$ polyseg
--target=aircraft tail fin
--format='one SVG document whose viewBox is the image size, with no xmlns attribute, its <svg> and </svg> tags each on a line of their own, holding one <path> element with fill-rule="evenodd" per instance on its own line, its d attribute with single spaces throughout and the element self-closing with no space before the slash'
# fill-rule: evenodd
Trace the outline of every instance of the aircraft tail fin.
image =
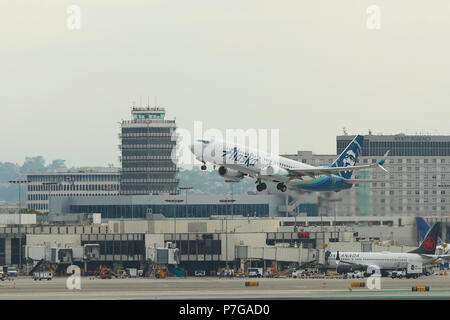
<svg viewBox="0 0 450 320">
<path fill-rule="evenodd" d="M 440 222 L 436 222 L 431 228 L 426 235 L 419 248 L 416 249 L 409 252 L 409 253 L 428 254 L 434 254 L 436 248 L 439 235 L 441 231 L 441 224 Z"/>
<path fill-rule="evenodd" d="M 354 166 L 357 162 L 359 154 L 360 154 L 364 138 L 365 137 L 361 135 L 357 135 L 350 143 L 334 162 L 332 163 L 330 167 L 339 167 Z M 338 174 L 345 179 L 350 179 L 352 175 L 353 171 L 343 171 Z"/>
<path fill-rule="evenodd" d="M 427 223 L 423 217 L 416 217 L 416 221 L 419 233 L 422 241 L 425 239 L 426 234 L 430 228 L 429 224 Z"/>
</svg>

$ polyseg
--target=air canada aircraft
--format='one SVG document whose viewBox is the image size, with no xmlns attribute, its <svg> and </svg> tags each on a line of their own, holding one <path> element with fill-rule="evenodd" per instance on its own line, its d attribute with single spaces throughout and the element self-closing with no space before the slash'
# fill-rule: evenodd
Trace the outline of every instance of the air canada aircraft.
<svg viewBox="0 0 450 320">
<path fill-rule="evenodd" d="M 427 232 L 429 231 L 430 227 L 423 217 L 416 217 L 416 221 L 417 225 L 422 241 L 423 241 Z M 439 252 L 443 252 L 445 254 L 450 253 L 450 248 L 447 243 L 443 242 L 440 237 L 438 237 L 436 250 Z"/>
<path fill-rule="evenodd" d="M 419 248 L 406 253 L 378 252 L 333 252 L 327 251 L 325 254 L 325 260 L 328 268 L 336 268 L 337 273 L 345 273 L 357 270 L 362 270 L 370 275 L 376 273 L 380 274 L 384 271 L 388 271 L 400 269 L 405 269 L 410 270 L 416 268 L 420 268 L 424 265 L 435 263 L 442 260 L 450 260 L 450 255 L 436 255 L 435 252 L 438 236 L 441 230 L 441 223 L 438 222 L 429 230 Z"/>
<path fill-rule="evenodd" d="M 386 160 L 389 150 L 379 162 L 361 165 L 356 165 L 361 149 L 364 137 L 358 134 L 333 163 L 327 166 L 317 167 L 276 155 L 270 154 L 232 143 L 216 140 L 198 140 L 191 144 L 190 148 L 196 159 L 203 163 L 201 169 L 205 171 L 207 162 L 219 166 L 218 171 L 219 175 L 230 181 L 238 182 L 246 176 L 256 178 L 256 189 L 260 192 L 267 188 L 266 182 L 273 182 L 277 184 L 277 189 L 284 192 L 288 189 L 302 192 L 321 191 L 338 191 L 351 188 L 355 184 L 378 182 L 374 180 L 351 179 L 353 171 L 378 167 L 387 172 L 383 166 Z"/>
</svg>

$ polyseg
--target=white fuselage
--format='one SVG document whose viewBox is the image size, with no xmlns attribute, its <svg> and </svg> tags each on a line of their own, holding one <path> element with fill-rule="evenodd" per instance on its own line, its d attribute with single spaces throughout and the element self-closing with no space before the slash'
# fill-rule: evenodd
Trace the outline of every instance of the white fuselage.
<svg viewBox="0 0 450 320">
<path fill-rule="evenodd" d="M 254 149 L 236 144 L 222 141 L 213 140 L 206 145 L 202 144 L 202 142 L 194 142 L 191 146 L 191 150 L 195 155 L 197 160 L 208 163 L 212 163 L 216 165 L 223 165 L 230 169 L 234 169 L 253 177 L 259 174 L 261 170 L 269 166 L 276 166 L 282 169 L 302 169 L 315 168 L 315 167 L 307 164 L 276 155 L 273 155 L 263 151 Z M 302 181 L 314 180 L 311 177 L 303 177 Z"/>
<path fill-rule="evenodd" d="M 328 266 L 331 268 L 337 268 L 340 263 L 344 264 L 349 261 L 349 265 L 354 264 L 370 266 L 375 266 L 383 270 L 391 270 L 407 268 L 408 264 L 420 264 L 424 265 L 436 261 L 437 257 L 436 255 L 424 255 L 413 253 L 409 253 L 373 252 L 339 252 L 339 260 L 336 260 L 336 252 L 332 252 L 328 258 Z"/>
</svg>

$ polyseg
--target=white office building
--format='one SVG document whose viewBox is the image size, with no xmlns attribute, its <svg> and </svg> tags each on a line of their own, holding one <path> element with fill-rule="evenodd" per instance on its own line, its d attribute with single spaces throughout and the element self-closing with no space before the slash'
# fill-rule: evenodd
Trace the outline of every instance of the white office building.
<svg viewBox="0 0 450 320">
<path fill-rule="evenodd" d="M 49 206 L 49 197 L 60 196 L 66 196 L 70 197 L 77 196 L 103 196 L 118 195 L 120 186 L 120 169 L 111 167 L 85 167 L 76 172 L 69 172 L 66 168 L 53 173 L 31 174 L 27 175 L 28 184 L 27 199 L 27 209 L 42 212 L 48 212 Z"/>
</svg>

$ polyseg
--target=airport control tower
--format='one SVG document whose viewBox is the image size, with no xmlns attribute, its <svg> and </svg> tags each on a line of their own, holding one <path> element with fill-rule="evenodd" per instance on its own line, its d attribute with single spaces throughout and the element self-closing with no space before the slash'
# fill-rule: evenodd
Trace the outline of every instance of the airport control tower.
<svg viewBox="0 0 450 320">
<path fill-rule="evenodd" d="M 161 107 L 132 107 L 132 120 L 128 120 L 122 121 L 120 135 L 121 143 L 120 147 L 122 154 L 120 158 L 122 164 L 120 188 L 120 193 L 124 195 L 136 195 L 176 193 L 178 188 L 177 167 L 171 157 L 173 148 L 176 148 L 176 141 L 171 138 L 176 128 L 175 120 L 169 120 L 165 119 L 165 109 Z"/>
</svg>

